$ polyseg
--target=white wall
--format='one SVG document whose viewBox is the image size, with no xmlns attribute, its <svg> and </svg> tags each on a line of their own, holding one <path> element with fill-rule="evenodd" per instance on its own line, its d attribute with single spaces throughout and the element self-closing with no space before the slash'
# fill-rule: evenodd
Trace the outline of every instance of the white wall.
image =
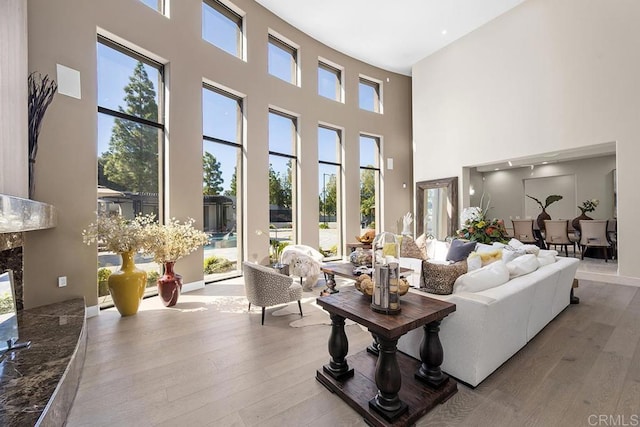
<svg viewBox="0 0 640 427">
<path fill-rule="evenodd" d="M 28 194 L 28 130 L 27 77 L 28 73 L 27 60 L 27 0 L 2 0 L 0 6 L 0 72 L 0 193 L 26 198 Z"/>
<path fill-rule="evenodd" d="M 635 261 L 633 245 L 640 237 L 640 232 L 633 222 L 640 207 L 640 199 L 635 196 L 640 170 L 638 166 L 640 123 L 637 116 L 640 109 L 640 51 L 636 42 L 640 39 L 640 2 L 632 0 L 600 1 L 566 0 L 529 0 L 437 53 L 417 63 L 413 68 L 414 175 L 417 181 L 462 174 L 463 167 L 615 141 L 617 156 L 618 200 L 619 274 L 640 278 L 640 264 Z M 461 181 L 461 201 L 470 183 Z"/>
</svg>

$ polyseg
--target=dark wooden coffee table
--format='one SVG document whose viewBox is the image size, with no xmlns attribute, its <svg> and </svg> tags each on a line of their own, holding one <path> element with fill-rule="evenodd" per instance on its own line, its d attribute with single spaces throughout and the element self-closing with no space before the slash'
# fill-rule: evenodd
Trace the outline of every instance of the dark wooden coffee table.
<svg viewBox="0 0 640 427">
<path fill-rule="evenodd" d="M 457 383 L 440 370 L 444 356 L 438 333 L 441 320 L 456 309 L 454 304 L 426 297 L 411 292 L 401 297 L 401 312 L 396 315 L 387 315 L 374 312 L 370 307 L 371 299 L 361 294 L 351 286 L 341 292 L 317 298 L 318 304 L 331 314 L 332 326 L 328 345 L 330 356 L 330 362 L 317 371 L 316 379 L 331 391 L 335 393 L 363 416 L 368 424 L 375 426 L 404 426 L 411 425 L 436 405 L 445 401 L 457 391 Z M 347 358 L 348 342 L 344 328 L 346 317 L 368 328 L 376 340 L 379 356 L 366 349 Z M 425 334 L 420 350 L 421 362 L 397 351 L 397 341 L 404 333 L 422 326 Z"/>
<path fill-rule="evenodd" d="M 324 292 L 329 293 L 335 293 L 339 291 L 336 288 L 335 276 L 337 276 L 355 280 L 358 276 L 354 272 L 355 267 L 351 262 L 345 261 L 336 261 L 338 262 L 323 263 L 320 270 L 324 273 L 327 287 L 327 290 L 322 291 L 321 296 Z M 400 267 L 400 276 L 413 270 L 408 268 Z"/>
</svg>

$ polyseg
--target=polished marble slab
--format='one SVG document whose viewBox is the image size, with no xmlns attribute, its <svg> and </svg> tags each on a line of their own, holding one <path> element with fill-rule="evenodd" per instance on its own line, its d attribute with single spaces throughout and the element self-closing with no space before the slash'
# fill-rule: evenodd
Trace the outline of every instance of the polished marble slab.
<svg viewBox="0 0 640 427">
<path fill-rule="evenodd" d="M 56 209 L 52 205 L 36 201 L 3 194 L 0 194 L 0 233 L 12 233 L 44 229 L 55 227 L 57 223 Z"/>
<path fill-rule="evenodd" d="M 84 361 L 86 345 L 86 324 L 84 299 L 78 298 L 67 301 L 20 311 L 18 315 L 20 341 L 31 341 L 30 347 L 4 353 L 0 364 L 0 426 L 63 425 L 74 398 Z"/>
</svg>

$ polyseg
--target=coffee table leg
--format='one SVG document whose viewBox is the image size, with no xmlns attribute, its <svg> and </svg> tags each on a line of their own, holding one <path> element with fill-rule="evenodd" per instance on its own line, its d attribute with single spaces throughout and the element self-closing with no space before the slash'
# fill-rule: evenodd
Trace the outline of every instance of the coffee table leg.
<svg viewBox="0 0 640 427">
<path fill-rule="evenodd" d="M 330 273 L 324 272 L 325 277 L 326 287 L 322 292 L 321 290 L 320 296 L 331 294 L 340 292 L 336 288 L 335 275 Z"/>
<path fill-rule="evenodd" d="M 379 354 L 376 366 L 375 377 L 375 381 L 378 388 L 378 392 L 374 398 L 369 401 L 369 407 L 382 415 L 388 421 L 392 421 L 396 419 L 405 412 L 408 408 L 407 404 L 400 400 L 398 393 L 401 387 L 401 375 L 396 356 L 397 346 L 397 339 L 393 340 L 378 337 L 379 349 Z"/>
<path fill-rule="evenodd" d="M 330 316 L 332 323 L 331 331 L 328 344 L 328 350 L 331 357 L 329 364 L 323 366 L 323 370 L 335 380 L 342 381 L 353 376 L 354 372 L 353 368 L 349 368 L 346 360 L 346 356 L 348 352 L 348 340 L 344 329 L 345 323 L 345 318 L 336 314 L 331 313 Z"/>
<path fill-rule="evenodd" d="M 379 354 L 379 343 L 378 339 L 376 335 L 372 333 L 371 335 L 372 335 L 373 340 L 371 344 L 366 348 L 366 351 L 376 356 L 380 355 Z"/>
<path fill-rule="evenodd" d="M 440 341 L 439 336 L 440 325 L 441 321 L 434 321 L 423 326 L 424 334 L 420 349 L 420 355 L 422 362 L 421 366 L 415 374 L 415 377 L 433 388 L 438 388 L 449 379 L 447 375 L 443 373 L 440 367 L 443 361 L 444 355 L 443 348 Z"/>
</svg>

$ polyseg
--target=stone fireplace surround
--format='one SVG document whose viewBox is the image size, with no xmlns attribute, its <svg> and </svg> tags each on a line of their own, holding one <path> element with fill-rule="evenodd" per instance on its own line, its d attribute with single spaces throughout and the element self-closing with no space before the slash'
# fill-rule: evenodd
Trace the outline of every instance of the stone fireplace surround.
<svg viewBox="0 0 640 427">
<path fill-rule="evenodd" d="M 0 272 L 10 268 L 14 274 L 16 304 L 19 311 L 24 308 L 23 292 L 23 233 L 26 232 L 51 228 L 56 226 L 57 221 L 55 208 L 51 205 L 36 201 L 7 195 L 0 194 Z"/>
<path fill-rule="evenodd" d="M 53 206 L 36 201 L 0 194 L 0 272 L 10 268 L 14 273 L 19 341 L 30 341 L 30 347 L 14 350 L 9 350 L 0 356 L 0 426 L 50 425 L 64 425 L 69 410 L 74 400 L 84 362 L 86 347 L 86 317 L 84 300 L 80 298 L 24 310 L 23 291 L 23 251 L 24 233 L 56 227 L 56 213 Z"/>
</svg>

